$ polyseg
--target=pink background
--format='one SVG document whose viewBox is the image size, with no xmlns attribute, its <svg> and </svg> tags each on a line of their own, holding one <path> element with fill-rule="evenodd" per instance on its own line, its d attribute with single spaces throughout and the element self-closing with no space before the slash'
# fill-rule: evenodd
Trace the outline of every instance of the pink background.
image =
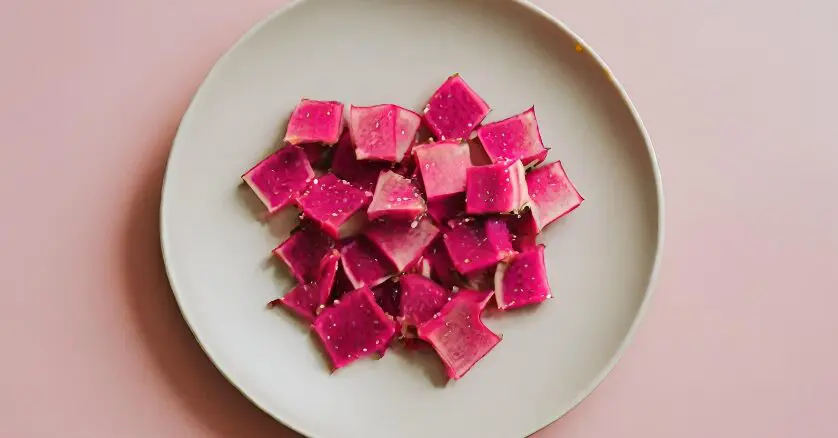
<svg viewBox="0 0 838 438">
<path fill-rule="evenodd" d="M 567 23 L 599 51 L 628 90 L 653 136 L 663 171 L 667 202 L 667 242 L 658 291 L 634 342 L 618 367 L 594 395 L 538 437 L 686 437 L 838 437 L 838 156 L 838 54 L 838 3 L 833 1 L 719 0 L 542 0 L 535 2 Z M 190 99 L 210 66 L 247 28 L 284 2 L 280 0 L 0 0 L 0 190 L 4 207 L 0 223 L 0 437 L 290 437 L 294 435 L 253 406 L 217 373 L 191 336 L 176 307 L 161 264 L 157 219 L 162 173 L 175 129 Z"/>
</svg>

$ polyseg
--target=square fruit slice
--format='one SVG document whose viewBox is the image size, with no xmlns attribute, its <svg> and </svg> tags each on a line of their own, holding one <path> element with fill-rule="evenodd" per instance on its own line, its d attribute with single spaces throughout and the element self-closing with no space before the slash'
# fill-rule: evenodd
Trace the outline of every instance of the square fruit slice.
<svg viewBox="0 0 838 438">
<path fill-rule="evenodd" d="M 331 250 L 331 252 L 323 259 L 319 269 L 319 274 L 317 280 L 307 283 L 300 283 L 280 299 L 270 303 L 273 304 L 280 303 L 308 322 L 313 322 L 319 310 L 327 304 L 334 284 L 340 258 L 339 254 L 337 250 Z"/>
<path fill-rule="evenodd" d="M 316 224 L 305 221 L 286 240 L 273 250 L 273 254 L 287 265 L 294 276 L 299 282 L 304 283 L 312 281 L 317 278 L 321 261 L 335 246 L 334 238 L 323 232 Z"/>
<path fill-rule="evenodd" d="M 428 218 L 424 217 L 413 221 L 379 220 L 372 222 L 364 232 L 371 242 L 379 248 L 382 252 L 395 266 L 398 272 L 402 272 L 416 261 L 439 233 L 439 230 Z"/>
<path fill-rule="evenodd" d="M 465 143 L 455 142 L 441 142 L 423 145 L 414 149 L 417 165 L 421 174 L 426 195 L 429 201 L 460 193 L 465 192 L 467 169 L 471 166 L 471 162 L 469 146 Z"/>
<path fill-rule="evenodd" d="M 453 139 L 466 139 L 471 133 L 482 121 L 491 110 L 486 103 L 459 75 L 455 74 L 447 79 L 433 95 L 425 108 L 423 118 L 426 125 L 439 140 Z"/>
<path fill-rule="evenodd" d="M 543 230 L 546 226 L 580 206 L 584 199 L 578 192 L 566 174 L 560 162 L 557 161 L 532 170 L 526 177 L 527 186 L 532 203 L 532 209 L 534 218 L 539 231 Z"/>
<path fill-rule="evenodd" d="M 297 204 L 302 211 L 304 216 L 320 224 L 321 228 L 334 238 L 338 238 L 340 234 L 340 228 L 356 213 L 369 203 L 371 194 L 355 187 L 331 174 L 327 174 L 322 177 L 313 179 L 308 189 L 298 197 Z"/>
<path fill-rule="evenodd" d="M 499 263 L 495 275 L 495 287 L 496 299 L 499 309 L 506 310 L 521 307 L 542 302 L 552 297 L 551 290 L 548 282 L 544 256 L 544 245 L 538 245 L 525 252 L 519 253 L 505 262 Z"/>
<path fill-rule="evenodd" d="M 483 166 L 476 166 L 468 169 L 467 173 L 466 214 L 516 213 L 522 209 L 529 200 L 525 176 L 525 170 L 520 160 Z"/>
<path fill-rule="evenodd" d="M 307 143 L 322 143 L 328 145 L 336 144 L 343 128 L 343 104 L 339 102 L 302 99 L 293 112 L 289 121 L 284 141 L 291 144 L 296 145 Z"/>
<path fill-rule="evenodd" d="M 315 175 L 305 152 L 297 146 L 287 146 L 280 149 L 275 153 L 266 158 L 243 175 L 242 179 L 254 192 L 263 204 L 267 207 L 270 214 L 275 213 L 296 199 L 300 193 L 304 190 Z"/>
<path fill-rule="evenodd" d="M 400 108 L 394 105 L 385 104 L 367 107 L 351 106 L 350 111 L 350 132 L 352 140 L 356 148 L 356 156 L 358 160 L 378 160 L 392 162 L 397 161 L 398 140 L 396 135 L 397 123 Z"/>
<path fill-rule="evenodd" d="M 367 211 L 370 221 L 385 216 L 395 219 L 412 220 L 426 211 L 426 204 L 415 184 L 411 180 L 391 171 L 385 171 L 379 176 L 373 197 Z"/>
<path fill-rule="evenodd" d="M 527 167 L 537 164 L 544 160 L 548 151 L 543 144 L 533 106 L 526 111 L 512 117 L 496 122 L 486 124 L 477 130 L 477 135 L 483 148 L 493 163 L 498 163 L 519 160 Z"/>
<path fill-rule="evenodd" d="M 514 253 L 511 241 L 511 236 L 506 224 L 502 219 L 496 218 L 480 219 L 467 218 L 450 220 L 451 229 L 445 232 L 443 239 L 451 259 L 457 271 L 463 274 L 467 274 L 488 268 Z"/>
</svg>

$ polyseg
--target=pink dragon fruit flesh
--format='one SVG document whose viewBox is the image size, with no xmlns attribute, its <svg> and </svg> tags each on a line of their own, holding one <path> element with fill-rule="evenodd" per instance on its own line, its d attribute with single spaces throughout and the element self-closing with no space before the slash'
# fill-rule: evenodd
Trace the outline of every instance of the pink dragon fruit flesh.
<svg viewBox="0 0 838 438">
<path fill-rule="evenodd" d="M 428 247 L 423 255 L 423 259 L 427 260 L 430 264 L 431 268 L 431 278 L 439 282 L 445 287 L 450 288 L 459 285 L 459 276 L 449 255 L 443 239 L 438 239 Z"/>
<path fill-rule="evenodd" d="M 340 236 L 341 226 L 348 221 L 357 212 L 367 205 L 371 198 L 371 194 L 355 187 L 331 174 L 327 174 L 319 178 L 314 178 L 307 190 L 298 197 L 297 204 L 302 211 L 304 216 L 318 223 L 327 233 L 336 238 Z"/>
<path fill-rule="evenodd" d="M 400 288 L 399 281 L 395 281 L 394 279 L 390 279 L 371 289 L 377 303 L 388 315 L 395 317 L 399 315 L 400 302 L 402 293 Z"/>
<path fill-rule="evenodd" d="M 522 251 L 536 246 L 536 239 L 539 231 L 532 210 L 526 209 L 516 215 L 510 215 L 502 217 L 506 222 L 511 235 L 513 249 L 517 251 Z"/>
<path fill-rule="evenodd" d="M 477 131 L 477 136 L 485 151 L 493 163 L 501 163 L 510 161 L 521 160 L 526 167 L 540 163 L 546 157 L 548 150 L 544 147 L 533 107 L 520 114 L 497 122 L 490 123 L 480 127 Z"/>
<path fill-rule="evenodd" d="M 397 122 L 400 108 L 394 105 L 385 104 L 367 107 L 350 106 L 350 131 L 352 140 L 356 148 L 356 156 L 358 160 L 377 160 L 393 162 L 398 160 Z"/>
<path fill-rule="evenodd" d="M 525 170 L 520 160 L 515 161 L 469 168 L 467 172 L 466 214 L 516 213 L 526 205 L 529 199 L 525 176 Z"/>
<path fill-rule="evenodd" d="M 325 233 L 315 224 L 304 221 L 286 240 L 273 250 L 273 254 L 287 265 L 294 276 L 300 283 L 306 283 L 315 280 L 319 274 L 319 268 L 321 261 L 335 246 L 335 242 L 333 238 Z"/>
<path fill-rule="evenodd" d="M 444 305 L 438 315 L 418 327 L 418 334 L 421 339 L 429 342 L 443 361 L 449 378 L 456 380 L 460 379 L 479 361 L 484 357 L 501 341 L 500 337 L 485 326 L 479 316 L 492 294 L 488 293 L 468 290 L 462 290 L 452 296 L 451 301 Z"/>
<path fill-rule="evenodd" d="M 357 159 L 355 150 L 348 130 L 346 130 L 341 137 L 335 149 L 333 158 L 331 164 L 331 172 L 337 176 L 349 182 L 360 189 L 367 191 L 373 191 L 376 185 L 380 173 L 389 167 L 389 163 Z"/>
<path fill-rule="evenodd" d="M 381 251 L 369 242 L 362 238 L 352 240 L 340 249 L 343 271 L 354 288 L 359 288 L 363 286 L 374 287 L 384 282 L 397 273 L 394 268 Z"/>
<path fill-rule="evenodd" d="M 466 208 L 466 198 L 465 193 L 458 193 L 448 196 L 442 197 L 429 201 L 427 207 L 428 214 L 436 221 L 441 224 L 445 223 L 449 220 L 463 214 Z"/>
<path fill-rule="evenodd" d="M 328 303 L 334 283 L 339 263 L 340 256 L 337 250 L 332 250 L 329 254 L 324 257 L 319 269 L 319 279 L 308 283 L 300 283 L 289 292 L 281 298 L 272 302 L 272 304 L 278 302 L 283 305 L 308 322 L 313 322 L 320 309 Z"/>
<path fill-rule="evenodd" d="M 552 297 L 551 290 L 548 282 L 546 268 L 544 260 L 544 245 L 539 245 L 527 251 L 516 254 L 507 261 L 499 263 L 495 275 L 495 290 L 498 307 L 502 310 L 508 310 L 542 302 Z"/>
<path fill-rule="evenodd" d="M 299 195 L 306 187 L 315 175 L 304 151 L 297 146 L 286 146 L 262 161 L 243 175 L 242 179 L 254 192 L 261 201 L 268 209 L 269 213 L 273 214 L 290 203 L 296 200 Z"/>
<path fill-rule="evenodd" d="M 409 326 L 416 327 L 432 318 L 450 300 L 451 292 L 435 282 L 423 276 L 414 274 L 406 274 L 400 278 L 399 282 L 401 289 L 400 311 L 399 315 L 403 324 Z"/>
<path fill-rule="evenodd" d="M 405 108 L 398 107 L 398 113 L 396 123 L 396 161 L 401 162 L 416 140 L 418 130 L 421 124 L 422 119 L 420 115 Z"/>
<path fill-rule="evenodd" d="M 467 143 L 456 142 L 442 142 L 425 145 L 414 148 L 414 155 L 421 174 L 426 195 L 429 201 L 464 192 L 466 188 L 466 180 L 467 170 L 471 165 L 470 152 Z"/>
<path fill-rule="evenodd" d="M 363 287 L 348 293 L 335 302 L 333 306 L 325 308 L 316 319 L 313 324 L 314 331 L 322 342 L 334 370 L 342 368 L 361 358 L 383 353 L 387 348 L 397 332 L 397 325 L 393 319 L 385 313 L 377 303 L 371 290 L 367 287 Z"/>
<path fill-rule="evenodd" d="M 412 221 L 378 220 L 370 223 L 364 233 L 371 242 L 379 248 L 382 252 L 395 266 L 398 271 L 402 272 L 419 258 L 425 250 L 432 242 L 440 231 L 426 216 Z"/>
<path fill-rule="evenodd" d="M 461 76 L 455 74 L 447 79 L 432 96 L 424 110 L 423 118 L 426 125 L 436 137 L 442 140 L 451 139 L 466 139 L 471 133 L 483 120 L 491 110 L 484 100 L 471 89 Z"/>
<path fill-rule="evenodd" d="M 337 143 L 343 127 L 343 104 L 339 102 L 302 99 L 293 112 L 289 121 L 284 141 L 295 145 L 307 143 L 319 143 L 330 145 Z"/>
<path fill-rule="evenodd" d="M 511 242 L 511 237 L 506 224 L 502 219 L 496 218 L 480 219 L 467 218 L 451 220 L 451 229 L 445 232 L 443 239 L 454 266 L 460 273 L 465 274 L 489 268 L 514 253 Z"/>
<path fill-rule="evenodd" d="M 418 190 L 411 180 L 391 171 L 384 171 L 379 177 L 372 200 L 367 211 L 369 219 L 373 220 L 385 216 L 396 219 L 412 220 L 425 212 L 426 208 L 425 202 Z"/>
<path fill-rule="evenodd" d="M 532 170 L 526 177 L 527 186 L 532 203 L 531 207 L 538 231 L 543 230 L 546 226 L 580 206 L 584 199 L 578 192 L 566 174 L 560 162 L 557 161 Z"/>
</svg>

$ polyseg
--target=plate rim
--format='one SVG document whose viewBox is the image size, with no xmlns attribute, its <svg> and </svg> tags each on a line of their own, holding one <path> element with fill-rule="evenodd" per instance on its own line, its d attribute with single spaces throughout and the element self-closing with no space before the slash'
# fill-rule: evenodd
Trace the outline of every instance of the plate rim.
<svg viewBox="0 0 838 438">
<path fill-rule="evenodd" d="M 665 237 L 665 201 L 660 166 L 648 131 L 629 95 L 602 57 L 574 31 L 560 20 L 528 0 L 504 0 L 525 8 L 551 23 L 577 43 L 579 47 L 591 57 L 597 65 L 605 71 L 610 82 L 628 110 L 643 139 L 653 176 L 657 209 L 656 243 L 652 267 L 649 273 L 643 298 L 627 331 L 613 355 L 606 364 L 566 408 L 561 408 L 547 423 L 535 425 L 525 436 L 530 436 L 554 423 L 575 409 L 603 383 L 613 370 L 635 338 L 637 330 L 647 311 L 658 282 Z M 290 422 L 281 415 L 266 407 L 267 403 L 244 390 L 216 360 L 211 349 L 200 337 L 182 303 L 175 274 L 170 268 L 168 234 L 166 222 L 168 180 L 170 176 L 172 159 L 183 131 L 183 127 L 195 111 L 196 103 L 205 91 L 205 86 L 225 64 L 232 53 L 263 29 L 266 25 L 287 12 L 310 0 L 292 0 L 272 12 L 252 26 L 216 60 L 199 85 L 180 121 L 169 152 L 162 181 L 159 221 L 161 250 L 165 271 L 178 308 L 194 338 L 214 366 L 224 378 L 255 406 L 285 426 L 306 437 L 317 438 L 303 425 Z"/>
</svg>

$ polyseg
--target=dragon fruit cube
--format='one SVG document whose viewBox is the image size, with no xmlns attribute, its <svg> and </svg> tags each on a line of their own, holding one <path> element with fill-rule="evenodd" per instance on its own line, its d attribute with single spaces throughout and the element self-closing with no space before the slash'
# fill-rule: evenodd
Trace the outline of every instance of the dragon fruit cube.
<svg viewBox="0 0 838 438">
<path fill-rule="evenodd" d="M 532 170 L 526 177 L 528 190 L 532 203 L 531 207 L 538 231 L 543 230 L 546 226 L 580 206 L 584 199 L 578 192 L 567 176 L 560 162 L 557 161 Z"/>
<path fill-rule="evenodd" d="M 401 288 L 400 311 L 399 315 L 403 324 L 407 326 L 416 327 L 432 318 L 437 314 L 450 299 L 452 292 L 424 276 L 413 274 L 406 274 L 400 278 L 399 283 Z"/>
<path fill-rule="evenodd" d="M 414 149 L 414 154 L 421 174 L 426 195 L 429 201 L 464 192 L 466 188 L 467 170 L 471 166 L 471 162 L 469 146 L 465 143 L 457 142 L 441 142 L 425 145 Z"/>
<path fill-rule="evenodd" d="M 284 141 L 294 145 L 306 143 L 319 143 L 330 145 L 337 143 L 343 127 L 343 104 L 339 102 L 302 99 L 293 112 L 289 121 Z"/>
<path fill-rule="evenodd" d="M 364 233 L 369 240 L 380 249 L 385 256 L 394 264 L 398 272 L 402 272 L 416 261 L 439 233 L 439 229 L 428 219 L 424 217 L 411 221 L 385 220 L 378 220 L 371 223 Z"/>
<path fill-rule="evenodd" d="M 335 149 L 331 165 L 332 165 L 331 172 L 337 176 L 349 182 L 353 185 L 365 191 L 373 191 L 375 187 L 380 173 L 389 167 L 389 163 L 383 162 L 363 160 L 358 160 L 356 156 L 356 152 L 348 130 L 345 130 L 339 141 Z"/>
<path fill-rule="evenodd" d="M 271 215 L 297 199 L 301 191 L 303 191 L 315 175 L 313 170 L 304 151 L 297 146 L 287 146 L 279 150 L 262 161 L 242 176 L 243 181 L 248 185 L 267 208 Z"/>
<path fill-rule="evenodd" d="M 385 104 L 367 107 L 350 106 L 350 132 L 352 141 L 356 148 L 356 156 L 358 160 L 377 160 L 393 162 L 398 160 L 397 151 L 398 147 L 397 130 L 399 112 L 400 108 L 394 105 Z"/>
<path fill-rule="evenodd" d="M 459 220 L 451 220 L 451 229 L 445 232 L 443 239 L 454 266 L 462 274 L 467 274 L 491 267 L 514 253 L 511 242 L 511 237 L 506 224 L 502 219 L 495 218 L 481 219 L 466 218 Z"/>
<path fill-rule="evenodd" d="M 444 363 L 449 378 L 456 380 L 460 379 L 470 370 L 500 342 L 501 338 L 485 326 L 480 317 L 482 311 L 491 297 L 491 292 L 481 292 L 468 290 L 462 290 L 452 296 L 451 301 L 444 305 L 438 315 L 418 327 L 419 338 L 431 344 Z"/>
<path fill-rule="evenodd" d="M 368 208 L 367 213 L 370 220 L 386 216 L 398 219 L 412 220 L 425 212 L 426 208 L 425 202 L 417 188 L 411 180 L 391 171 L 384 171 L 379 177 L 372 200 Z"/>
<path fill-rule="evenodd" d="M 332 365 L 335 370 L 342 368 L 361 358 L 383 353 L 387 348 L 397 332 L 397 323 L 387 315 L 376 302 L 372 291 L 367 287 L 363 287 L 346 294 L 337 301 L 330 307 L 325 308 L 315 320 L 313 326 L 314 331 L 322 342 Z"/>
<path fill-rule="evenodd" d="M 274 301 L 270 304 L 281 304 L 308 322 L 313 322 L 319 310 L 326 305 L 330 297 L 332 288 L 334 284 L 340 258 L 340 256 L 337 250 L 331 250 L 330 254 L 324 257 L 319 269 L 319 274 L 318 279 L 308 283 L 300 283 L 283 297 Z"/>
<path fill-rule="evenodd" d="M 373 245 L 362 238 L 351 240 L 340 249 L 343 271 L 354 288 L 359 288 L 365 286 L 374 287 L 384 282 L 389 278 L 396 274 L 395 270 L 387 258 Z"/>
<path fill-rule="evenodd" d="M 427 202 L 427 212 L 438 224 L 443 224 L 456 217 L 463 214 L 466 208 L 466 201 L 465 192 L 442 197 Z"/>
<path fill-rule="evenodd" d="M 515 255 L 505 262 L 499 262 L 494 280 L 497 305 L 501 310 L 508 310 L 542 302 L 552 297 L 551 290 L 548 282 L 544 256 L 544 245 L 539 245 L 529 250 Z"/>
<path fill-rule="evenodd" d="M 510 232 L 513 249 L 517 251 L 522 251 L 536 246 L 536 239 L 539 231 L 531 209 L 526 209 L 516 215 L 509 215 L 503 217 L 507 225 Z"/>
<path fill-rule="evenodd" d="M 525 170 L 520 160 L 516 161 L 469 168 L 467 172 L 466 208 L 467 214 L 484 214 L 517 212 L 525 206 L 529 199 L 525 177 Z"/>
<path fill-rule="evenodd" d="M 446 287 L 451 288 L 459 284 L 459 280 L 458 275 L 444 243 L 443 239 L 438 239 L 428 247 L 423 255 L 423 259 L 427 260 L 430 264 L 431 270 L 431 278 L 439 282 Z"/>
<path fill-rule="evenodd" d="M 519 160 L 527 167 L 537 164 L 545 159 L 548 151 L 543 144 L 533 106 L 523 113 L 500 121 L 487 124 L 477 129 L 477 135 L 486 153 L 493 163 L 498 163 Z"/>
<path fill-rule="evenodd" d="M 441 140 L 452 139 L 466 139 L 471 133 L 483 120 L 491 110 L 484 100 L 471 89 L 461 76 L 455 74 L 447 79 L 433 95 L 424 110 L 424 122 L 434 135 Z"/>
<path fill-rule="evenodd" d="M 331 174 L 327 174 L 319 178 L 314 178 L 309 188 L 298 197 L 297 204 L 302 211 L 304 216 L 316 222 L 330 235 L 336 238 L 340 236 L 341 226 L 349 221 L 353 216 L 370 202 L 371 194 L 355 187 Z"/>
<path fill-rule="evenodd" d="M 418 130 L 421 125 L 422 117 L 418 114 L 405 108 L 397 107 L 398 111 L 396 123 L 396 138 L 397 142 L 396 153 L 396 161 L 401 162 L 416 141 Z"/>
<path fill-rule="evenodd" d="M 305 221 L 283 242 L 273 250 L 273 254 L 287 265 L 294 276 L 300 283 L 311 282 L 317 278 L 321 261 L 335 246 L 335 242 L 333 238 L 325 233 L 316 225 Z"/>
<path fill-rule="evenodd" d="M 399 282 L 392 278 L 371 289 L 378 305 L 389 315 L 395 318 L 399 315 L 400 302 L 401 298 L 401 291 Z"/>
</svg>

